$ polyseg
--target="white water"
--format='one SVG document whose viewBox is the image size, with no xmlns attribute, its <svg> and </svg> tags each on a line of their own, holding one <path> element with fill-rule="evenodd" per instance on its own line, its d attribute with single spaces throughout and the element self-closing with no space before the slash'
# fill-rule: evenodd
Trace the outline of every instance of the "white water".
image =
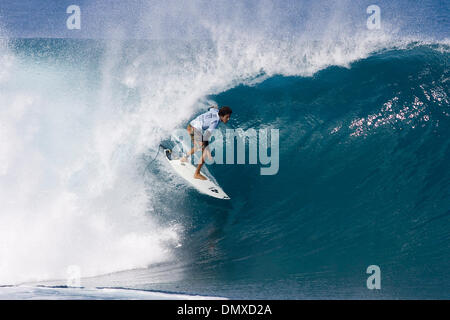
<svg viewBox="0 0 450 320">
<path fill-rule="evenodd" d="M 127 299 L 132 300 L 215 300 L 226 300 L 226 298 L 218 297 L 211 297 L 194 295 L 174 294 L 161 292 L 119 289 L 101 288 L 92 289 L 74 288 L 31 287 L 26 286 L 17 286 L 13 287 L 0 287 L 0 300 L 44 300 L 48 299 L 55 300 L 76 300 L 80 299 L 87 300 L 123 300 Z"/>
</svg>

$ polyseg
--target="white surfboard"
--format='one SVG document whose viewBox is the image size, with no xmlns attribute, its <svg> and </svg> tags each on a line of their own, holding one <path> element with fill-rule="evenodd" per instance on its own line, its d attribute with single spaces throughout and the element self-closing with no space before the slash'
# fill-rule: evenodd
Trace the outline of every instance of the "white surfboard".
<svg viewBox="0 0 450 320">
<path fill-rule="evenodd" d="M 195 188 L 200 192 L 215 198 L 222 199 L 231 199 L 222 189 L 218 184 L 213 181 L 206 175 L 204 175 L 208 180 L 202 180 L 194 178 L 194 174 L 197 168 L 189 162 L 182 162 L 178 159 L 172 159 L 171 150 L 167 149 L 164 149 L 164 153 L 165 157 L 177 173 L 179 175 L 191 184 Z"/>
</svg>

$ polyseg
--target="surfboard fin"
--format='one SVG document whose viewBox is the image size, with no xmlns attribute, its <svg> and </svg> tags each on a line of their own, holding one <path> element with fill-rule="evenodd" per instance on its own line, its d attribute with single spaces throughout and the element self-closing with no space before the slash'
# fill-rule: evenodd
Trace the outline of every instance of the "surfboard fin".
<svg viewBox="0 0 450 320">
<path fill-rule="evenodd" d="M 172 160 L 172 151 L 169 149 L 165 149 L 165 153 L 167 158 L 170 160 Z"/>
</svg>

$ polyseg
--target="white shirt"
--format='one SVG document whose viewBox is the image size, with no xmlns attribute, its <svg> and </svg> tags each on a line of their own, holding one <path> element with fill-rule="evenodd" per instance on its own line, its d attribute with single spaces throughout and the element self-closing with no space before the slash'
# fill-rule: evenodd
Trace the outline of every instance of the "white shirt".
<svg viewBox="0 0 450 320">
<path fill-rule="evenodd" d="M 197 117 L 190 122 L 190 125 L 204 134 L 211 135 L 213 130 L 217 128 L 220 121 L 219 113 L 218 115 L 219 110 L 215 108 L 210 108 L 209 111 L 202 114 Z M 204 133 L 205 130 L 209 132 Z"/>
</svg>

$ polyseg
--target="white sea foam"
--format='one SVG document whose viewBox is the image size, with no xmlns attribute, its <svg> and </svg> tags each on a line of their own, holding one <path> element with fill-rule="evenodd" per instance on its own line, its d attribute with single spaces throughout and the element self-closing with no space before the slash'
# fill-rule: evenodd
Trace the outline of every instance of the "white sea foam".
<svg viewBox="0 0 450 320">
<path fill-rule="evenodd" d="M 45 300 L 49 299 L 56 300 L 76 300 L 80 299 L 101 300 L 160 300 L 226 300 L 226 298 L 170 293 L 151 291 L 121 289 L 99 288 L 63 288 L 41 287 L 18 286 L 14 287 L 0 287 L 0 300 Z"/>
</svg>

